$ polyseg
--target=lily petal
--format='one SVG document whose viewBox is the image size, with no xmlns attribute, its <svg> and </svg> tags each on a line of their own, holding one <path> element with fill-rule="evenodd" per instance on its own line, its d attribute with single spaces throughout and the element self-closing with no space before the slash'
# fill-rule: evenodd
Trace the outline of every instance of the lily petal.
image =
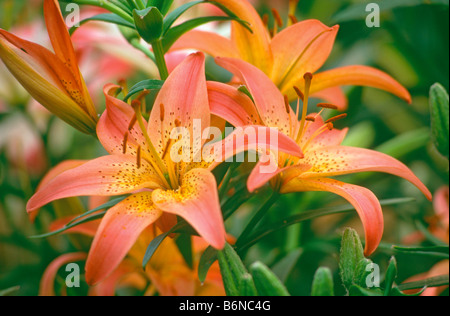
<svg viewBox="0 0 450 316">
<path fill-rule="evenodd" d="M 162 212 L 153 206 L 152 198 L 150 192 L 144 192 L 132 195 L 109 210 L 103 218 L 96 235 L 92 244 L 86 264 L 86 280 L 88 284 L 93 285 L 101 281 L 113 272 L 120 263 L 136 241 L 143 230 L 156 221 L 161 216 Z"/>
<path fill-rule="evenodd" d="M 213 82 L 207 82 L 208 90 L 208 95 L 211 113 L 224 119 L 236 127 L 240 127 L 248 125 L 262 125 L 259 115 L 255 106 L 251 99 L 245 94 L 241 92 L 237 89 L 229 85 L 217 82 Z"/>
<path fill-rule="evenodd" d="M 239 58 L 239 55 L 233 42 L 229 39 L 221 36 L 215 33 L 197 30 L 193 30 L 186 33 L 179 38 L 171 48 L 171 51 L 189 49 L 195 49 L 206 53 L 214 57 L 219 57 L 217 56 L 226 57 Z"/>
<path fill-rule="evenodd" d="M 76 168 L 68 170 L 53 179 L 34 194 L 28 202 L 26 211 L 31 212 L 48 203 L 55 200 L 68 197 L 81 196 L 110 196 L 130 193 L 143 188 L 155 188 L 160 186 L 160 181 L 152 166 L 142 158 L 140 169 L 137 165 L 136 158 L 128 155 L 123 155 L 119 156 L 113 155 L 98 158 L 90 161 Z"/>
<path fill-rule="evenodd" d="M 188 128 L 191 136 L 191 145 L 193 144 L 194 126 L 194 119 L 198 120 L 204 128 L 210 125 L 210 115 L 205 74 L 205 58 L 203 53 L 197 53 L 189 56 L 172 72 L 164 84 L 155 101 L 154 106 L 150 115 L 148 130 L 149 135 L 157 151 L 162 154 L 170 140 L 170 136 L 173 129 L 178 126 Z"/>
<path fill-rule="evenodd" d="M 290 135 L 290 120 L 289 115 L 286 110 L 284 98 L 274 83 L 259 69 L 252 65 L 241 60 L 228 58 L 216 58 L 216 63 L 236 75 L 242 83 L 246 85 L 254 100 L 256 106 L 261 118 L 264 122 L 266 126 L 276 127 L 282 132 L 287 135 Z"/>
<path fill-rule="evenodd" d="M 426 187 L 414 174 L 409 168 L 399 161 L 385 154 L 371 150 L 359 148 L 342 146 L 331 146 L 315 150 L 306 155 L 303 162 L 312 166 L 312 168 L 301 175 L 301 178 L 326 177 L 362 172 L 383 172 L 398 176 L 407 180 L 416 186 L 431 201 L 432 195 Z"/>
<path fill-rule="evenodd" d="M 111 84 L 107 84 L 104 88 L 104 93 L 106 101 L 106 110 L 101 117 L 97 126 L 97 134 L 100 141 L 104 148 L 111 154 L 123 154 L 125 145 L 125 153 L 136 156 L 138 147 L 140 146 L 145 148 L 146 141 L 137 123 L 129 128 L 132 120 L 135 115 L 134 111 L 130 105 L 114 97 L 115 93 L 121 87 Z M 148 150 L 143 150 L 144 155 L 149 154 Z M 143 123 L 146 127 L 146 122 Z"/>
<path fill-rule="evenodd" d="M 375 195 L 369 190 L 363 187 L 347 184 L 333 179 L 321 178 L 301 179 L 297 177 L 282 186 L 281 192 L 286 193 L 310 191 L 325 191 L 334 193 L 341 196 L 351 203 L 357 211 L 365 229 L 365 238 L 366 242 L 365 249 L 365 255 L 369 256 L 376 250 L 382 238 L 384 227 L 384 221 L 381 207 L 379 202 Z"/>
<path fill-rule="evenodd" d="M 216 180 L 212 173 L 204 169 L 197 168 L 190 171 L 184 175 L 180 189 L 176 191 L 166 191 L 158 189 L 153 192 L 153 200 L 156 207 L 162 211 L 174 214 L 183 218 L 212 246 L 217 249 L 224 248 L 226 235 L 218 196 Z"/>
<path fill-rule="evenodd" d="M 274 63 L 272 75 L 272 79 L 276 85 L 280 87 L 280 90 L 284 93 L 293 87 L 292 82 L 295 82 L 297 78 L 303 78 L 303 75 L 308 72 L 313 73 L 320 69 L 328 58 L 332 50 L 339 27 L 337 26 L 329 27 L 317 20 L 307 20 L 295 24 L 285 29 L 279 33 L 272 39 L 271 46 L 274 56 Z"/>
<path fill-rule="evenodd" d="M 312 82 L 311 93 L 315 93 L 328 88 L 347 85 L 366 86 L 377 88 L 391 93 L 410 103 L 412 102 L 411 96 L 405 87 L 404 87 L 397 81 L 387 74 L 377 69 L 366 66 L 348 66 L 334 69 L 315 74 Z M 301 82 L 301 86 L 305 85 Z"/>
</svg>

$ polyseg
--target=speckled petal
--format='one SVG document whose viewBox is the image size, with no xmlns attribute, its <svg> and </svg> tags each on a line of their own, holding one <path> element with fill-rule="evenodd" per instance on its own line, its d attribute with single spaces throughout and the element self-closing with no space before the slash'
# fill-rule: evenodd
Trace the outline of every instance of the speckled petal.
<svg viewBox="0 0 450 316">
<path fill-rule="evenodd" d="M 398 176 L 409 181 L 422 191 L 425 196 L 431 200 L 432 196 L 430 192 L 425 186 L 413 173 L 409 168 L 399 161 L 385 154 L 370 150 L 359 148 L 340 146 L 330 146 L 321 148 L 307 153 L 302 162 L 311 165 L 311 169 L 301 175 L 302 178 L 327 177 L 362 172 L 383 172 Z"/>
<path fill-rule="evenodd" d="M 140 168 L 137 166 L 136 157 L 123 155 L 119 156 L 111 155 L 113 156 L 104 156 L 88 162 L 76 168 L 63 172 L 40 189 L 36 193 L 28 202 L 26 211 L 31 212 L 52 201 L 63 198 L 77 196 L 111 196 L 129 193 L 145 188 L 157 188 L 160 184 L 159 179 L 156 175 L 152 166 L 142 159 Z"/>
<path fill-rule="evenodd" d="M 216 180 L 212 173 L 204 169 L 193 169 L 184 175 L 181 186 L 178 190 L 174 191 L 157 189 L 153 193 L 153 200 L 157 208 L 165 212 L 175 214 L 183 218 L 212 246 L 218 249 L 224 248 L 226 235 L 218 196 Z"/>
<path fill-rule="evenodd" d="M 150 192 L 144 192 L 132 195 L 109 210 L 103 218 L 93 242 L 90 250 L 86 265 L 86 280 L 88 284 L 93 285 L 101 281 L 113 272 L 123 259 L 138 238 L 142 231 L 157 220 L 161 216 L 162 212 L 153 206 L 152 198 Z"/>
<path fill-rule="evenodd" d="M 365 241 L 366 239 L 365 252 L 366 256 L 372 254 L 376 249 L 381 241 L 384 229 L 384 222 L 381 205 L 375 195 L 369 190 L 363 187 L 347 184 L 333 179 L 323 178 L 302 179 L 297 177 L 284 185 L 281 190 L 282 193 L 313 191 L 325 191 L 334 193 L 343 197 L 353 205 L 357 211 L 363 224 L 365 231 Z"/>
</svg>

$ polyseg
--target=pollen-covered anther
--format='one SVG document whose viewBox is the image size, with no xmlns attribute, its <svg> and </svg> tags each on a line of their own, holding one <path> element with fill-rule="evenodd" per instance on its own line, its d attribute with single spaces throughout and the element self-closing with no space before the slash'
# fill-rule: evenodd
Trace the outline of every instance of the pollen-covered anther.
<svg viewBox="0 0 450 316">
<path fill-rule="evenodd" d="M 127 146 L 129 134 L 127 131 L 124 136 L 123 143 L 123 149 L 122 153 L 125 154 L 126 154 L 127 150 Z"/>
<path fill-rule="evenodd" d="M 262 18 L 264 26 L 267 28 L 269 23 L 269 16 L 268 14 L 264 14 Z"/>
<path fill-rule="evenodd" d="M 339 120 L 347 117 L 348 116 L 345 112 L 344 114 L 341 114 L 331 118 L 326 121 L 325 123 L 330 123 L 335 122 Z"/>
<path fill-rule="evenodd" d="M 143 99 L 149 94 L 150 94 L 150 90 L 144 89 L 136 98 L 135 100 L 138 100 L 142 102 Z"/>
<path fill-rule="evenodd" d="M 280 14 L 278 10 L 274 8 L 274 9 L 271 10 L 278 27 L 281 28 L 283 27 L 283 23 L 284 24 Z"/>
<path fill-rule="evenodd" d="M 141 109 L 141 105 L 142 105 L 141 101 L 137 100 L 133 100 L 131 104 L 131 105 L 135 112 L 140 111 Z"/>
<path fill-rule="evenodd" d="M 338 108 L 339 107 L 333 104 L 327 103 L 320 103 L 316 105 L 318 106 L 317 107 L 328 109 L 330 109 L 337 110 Z"/>
<path fill-rule="evenodd" d="M 141 146 L 138 146 L 137 153 L 137 166 L 138 170 L 140 168 L 142 164 L 141 157 Z"/>
<path fill-rule="evenodd" d="M 164 121 L 165 113 L 165 109 L 164 104 L 161 103 L 160 106 L 160 119 L 162 123 Z"/>
<path fill-rule="evenodd" d="M 298 20 L 296 16 L 295 15 L 289 14 L 289 17 L 291 24 L 295 24 L 298 23 Z"/>
<path fill-rule="evenodd" d="M 327 125 L 328 130 L 330 130 L 330 131 L 334 129 L 334 126 L 332 122 L 328 122 Z"/>
<path fill-rule="evenodd" d="M 137 118 L 136 113 L 135 113 L 130 122 L 128 126 L 128 129 L 130 132 L 131 128 L 132 130 L 137 121 Z"/>
<path fill-rule="evenodd" d="M 306 121 L 315 122 L 316 121 L 316 117 L 314 116 L 307 116 L 306 119 Z"/>
<path fill-rule="evenodd" d="M 310 72 L 306 72 L 303 77 L 306 81 L 312 81 L 313 77 L 313 74 Z"/>
<path fill-rule="evenodd" d="M 288 96 L 286 95 L 284 95 L 285 107 L 287 113 L 290 114 L 291 109 Z"/>
<path fill-rule="evenodd" d="M 298 87 L 294 86 L 293 88 L 295 91 L 300 100 L 304 101 L 304 95 L 303 93 Z"/>
</svg>

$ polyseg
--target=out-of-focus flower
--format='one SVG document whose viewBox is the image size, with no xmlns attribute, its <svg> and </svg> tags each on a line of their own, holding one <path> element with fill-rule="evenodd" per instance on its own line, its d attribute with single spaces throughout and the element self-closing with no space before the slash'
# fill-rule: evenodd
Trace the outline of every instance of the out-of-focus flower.
<svg viewBox="0 0 450 316">
<path fill-rule="evenodd" d="M 274 172 L 266 172 L 267 162 L 259 162 L 252 172 L 248 180 L 248 189 L 253 191 L 270 181 L 273 188 L 283 193 L 310 191 L 328 191 L 344 197 L 355 207 L 364 225 L 366 237 L 366 254 L 368 255 L 375 251 L 382 237 L 384 226 L 382 210 L 378 200 L 372 192 L 365 188 L 341 182 L 330 177 L 360 172 L 376 171 L 389 173 L 404 178 L 415 185 L 431 200 L 431 193 L 415 175 L 403 164 L 390 156 L 371 150 L 342 146 L 347 130 L 336 130 L 333 125 L 334 121 L 346 115 L 344 114 L 324 122 L 320 113 L 307 115 L 309 91 L 313 74 L 305 74 L 307 85 L 304 96 L 303 111 L 300 113 L 300 100 L 298 101 L 297 112 L 293 111 L 276 86 L 260 69 L 239 59 L 223 58 L 216 58 L 217 63 L 237 76 L 239 80 L 245 84 L 254 100 L 254 103 L 243 94 L 231 93 L 223 91 L 213 99 L 212 112 L 237 126 L 248 124 L 247 121 L 277 128 L 297 143 L 303 151 L 304 157 L 298 158 L 282 153 L 269 162 L 275 161 Z M 235 98 L 237 102 L 228 108 L 222 105 L 232 104 L 228 102 L 218 102 L 222 99 Z M 329 104 L 319 104 L 324 107 L 334 107 Z M 236 120 L 236 113 L 243 112 L 239 116 Z"/>
<path fill-rule="evenodd" d="M 111 155 L 104 156 L 62 173 L 40 189 L 29 201 L 27 207 L 28 212 L 32 212 L 51 201 L 68 197 L 83 195 L 111 196 L 132 193 L 132 195 L 109 210 L 103 219 L 92 245 L 87 262 L 86 276 L 89 283 L 94 284 L 109 275 L 120 262 L 143 230 L 159 219 L 171 225 L 175 222 L 175 215 L 180 216 L 193 226 L 204 239 L 215 248 L 222 248 L 225 243 L 225 231 L 218 197 L 216 179 L 209 169 L 213 163 L 196 162 L 195 157 L 201 153 L 206 140 L 194 139 L 195 119 L 206 129 L 210 126 L 210 113 L 206 81 L 204 72 L 205 62 L 203 54 L 198 53 L 190 56 L 172 72 L 159 93 L 147 123 L 142 117 L 140 103 L 133 102 L 133 107 L 114 97 L 119 87 L 111 85 L 105 86 L 105 93 L 107 108 L 99 122 L 97 132 L 100 142 Z M 172 147 L 176 142 L 170 138 L 173 129 L 178 127 L 185 128 L 189 134 L 189 143 L 183 143 L 183 147 L 188 146 L 189 161 L 174 162 L 171 157 Z M 223 161 L 239 152 L 255 147 L 262 142 L 270 147 L 270 140 L 254 137 L 224 152 Z M 277 147 L 294 155 L 299 153 L 298 146 L 286 136 L 281 135 Z M 231 135 L 218 145 L 228 146 L 235 135 Z M 270 128 L 255 131 L 267 133 Z M 198 148 L 192 145 L 198 142 Z"/>
<path fill-rule="evenodd" d="M 11 72 L 31 96 L 53 113 L 82 132 L 91 134 L 95 132 L 96 123 L 98 119 L 96 111 L 77 64 L 77 59 L 68 31 L 61 14 L 58 2 L 54 0 L 44 0 L 44 15 L 50 40 L 54 49 L 54 53 L 39 45 L 22 39 L 4 30 L 0 30 L 0 57 Z"/>
<path fill-rule="evenodd" d="M 189 49 L 197 49 L 205 52 L 215 57 L 225 57 L 238 58 L 248 62 L 262 70 L 279 88 L 283 95 L 287 94 L 290 100 L 295 100 L 296 95 L 291 88 L 296 85 L 303 91 L 306 86 L 302 74 L 309 72 L 315 75 L 315 79 L 310 88 L 311 95 L 335 104 L 341 109 L 345 109 L 347 105 L 347 100 L 340 87 L 346 85 L 370 86 L 388 91 L 398 96 L 406 101 L 411 103 L 411 97 L 408 91 L 400 84 L 386 73 L 371 67 L 356 65 L 333 69 L 314 74 L 321 68 L 330 55 L 339 28 L 338 26 L 328 27 L 317 20 L 308 20 L 293 24 L 272 37 L 263 21 L 250 3 L 246 0 L 217 0 L 222 4 L 239 16 L 243 20 L 249 22 L 253 32 L 251 33 L 239 23 L 232 21 L 231 32 L 231 40 L 214 33 L 197 30 L 190 31 L 181 37 L 172 48 L 172 50 Z"/>
</svg>

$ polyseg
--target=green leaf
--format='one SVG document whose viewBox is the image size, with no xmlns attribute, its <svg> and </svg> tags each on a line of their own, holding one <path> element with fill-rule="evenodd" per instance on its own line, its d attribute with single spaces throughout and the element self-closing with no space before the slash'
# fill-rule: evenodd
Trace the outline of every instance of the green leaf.
<svg viewBox="0 0 450 316">
<path fill-rule="evenodd" d="M 344 232 L 342 240 L 341 248 L 339 265 L 340 269 L 340 275 L 344 285 L 348 290 L 353 285 L 356 271 L 358 263 L 362 260 L 365 259 L 363 247 L 360 239 L 356 231 L 348 227 Z"/>
<path fill-rule="evenodd" d="M 245 94 L 251 99 L 253 103 L 255 102 L 253 97 L 248 89 L 245 85 L 241 85 L 238 87 L 238 91 L 239 91 Z"/>
<path fill-rule="evenodd" d="M 332 273 L 330 269 L 325 267 L 321 267 L 316 271 L 313 282 L 312 288 L 312 292 L 311 296 L 334 296 L 334 285 Z"/>
<path fill-rule="evenodd" d="M 351 296 L 355 296 L 374 297 L 383 296 L 381 290 L 377 289 L 366 289 L 356 285 L 352 285 L 349 289 L 349 295 Z"/>
<path fill-rule="evenodd" d="M 147 248 L 143 259 L 142 266 L 144 270 L 158 248 L 164 240 L 171 232 L 171 230 L 167 232 L 160 235 L 156 237 L 152 240 Z"/>
<path fill-rule="evenodd" d="M 291 296 L 287 290 L 283 284 L 273 272 L 266 266 L 262 263 L 258 261 L 254 263 L 250 266 L 250 271 L 253 277 L 254 283 L 259 296 Z"/>
<path fill-rule="evenodd" d="M 443 86 L 437 83 L 431 87 L 430 92 L 430 104 L 431 116 L 432 134 L 433 142 L 436 147 L 440 153 L 448 159 L 449 157 L 449 96 L 447 92 Z"/>
<path fill-rule="evenodd" d="M 20 290 L 20 286 L 15 286 L 2 290 L 0 290 L 0 297 L 10 296 L 13 295 Z"/>
<path fill-rule="evenodd" d="M 263 238 L 279 230 L 290 226 L 299 223 L 316 218 L 330 215 L 346 213 L 354 211 L 354 207 L 350 204 L 345 204 L 341 206 L 336 206 L 319 209 L 315 210 L 307 211 L 301 213 L 287 218 L 279 222 L 275 223 L 271 223 L 270 227 L 265 227 L 260 229 L 249 237 L 247 242 L 239 247 L 239 250 L 245 249 L 249 247 L 257 242 Z M 395 199 L 391 199 L 381 200 L 380 203 L 383 206 L 395 205 L 413 202 L 417 200 L 414 198 L 397 198 Z"/>
<path fill-rule="evenodd" d="M 165 17 L 164 22 L 163 34 L 165 35 L 170 28 L 176 21 L 183 14 L 188 10 L 194 6 L 205 2 L 202 0 L 198 0 L 200 1 L 194 1 L 186 3 L 178 7 L 171 12 Z"/>
<path fill-rule="evenodd" d="M 429 128 L 424 128 L 415 130 L 399 135 L 377 147 L 375 150 L 391 156 L 398 159 L 414 151 L 425 147 L 429 143 L 431 136 L 429 132 Z"/>
<path fill-rule="evenodd" d="M 176 239 L 175 241 L 177 245 L 179 250 L 188 266 L 192 269 L 193 267 L 193 261 L 192 242 L 191 235 L 184 234 L 180 234 Z"/>
<path fill-rule="evenodd" d="M 28 237 L 32 239 L 37 239 L 50 237 L 56 235 L 81 224 L 82 224 L 95 220 L 102 218 L 106 213 L 106 211 L 88 216 L 80 220 L 69 225 L 67 225 L 62 228 L 55 231 L 40 235 L 32 236 Z"/>
<path fill-rule="evenodd" d="M 162 87 L 165 81 L 153 79 L 148 79 L 150 80 L 144 80 L 138 83 L 132 87 L 127 95 L 124 99 L 126 103 L 132 96 L 145 90 L 160 90 Z"/>
<path fill-rule="evenodd" d="M 168 30 L 164 36 L 162 40 L 163 48 L 166 53 L 171 47 L 182 35 L 191 30 L 195 28 L 204 24 L 216 21 L 228 21 L 233 20 L 238 22 L 241 24 L 246 26 L 246 22 L 233 17 L 225 16 L 210 16 L 206 17 L 201 17 L 192 19 L 187 21 Z"/>
<path fill-rule="evenodd" d="M 392 257 L 389 263 L 388 269 L 386 273 L 385 282 L 385 289 L 384 296 L 389 296 L 391 293 L 393 286 L 398 274 L 397 262 L 395 258 L 396 257 Z"/>
<path fill-rule="evenodd" d="M 425 287 L 437 287 L 449 285 L 449 275 L 444 275 L 442 276 L 434 277 L 414 282 L 406 283 L 402 284 L 397 287 L 400 291 L 410 290 L 417 289 L 421 289 Z"/>
<path fill-rule="evenodd" d="M 94 213 L 104 209 L 108 209 L 116 205 L 127 198 L 129 196 L 124 196 L 112 200 L 105 203 L 100 206 L 86 212 L 76 217 L 67 223 L 66 226 L 71 224 L 79 220 L 84 217 L 88 216 Z"/>
<path fill-rule="evenodd" d="M 129 28 L 134 29 L 135 29 L 135 25 L 124 19 L 120 17 L 115 14 L 109 13 L 103 13 L 105 14 L 101 14 L 88 18 L 87 18 L 79 22 L 79 24 L 80 25 L 71 27 L 69 31 L 70 35 L 71 35 L 82 25 L 90 21 L 99 21 L 104 22 L 111 23 Z"/>
<path fill-rule="evenodd" d="M 161 38 L 163 31 L 163 16 L 157 7 L 150 7 L 143 10 L 133 10 L 133 15 L 137 31 L 144 40 L 149 43 L 153 43 Z"/>
<path fill-rule="evenodd" d="M 199 262 L 198 272 L 198 276 L 201 283 L 202 283 L 206 280 L 207 274 L 212 264 L 217 260 L 217 257 L 218 251 L 214 248 L 210 246 L 203 252 Z"/>
<path fill-rule="evenodd" d="M 449 248 L 448 246 L 444 246 L 422 247 L 409 247 L 393 246 L 392 248 L 398 252 L 415 254 L 418 255 L 427 255 L 434 256 L 446 259 L 450 258 L 449 257 Z"/>
<path fill-rule="evenodd" d="M 163 16 L 167 15 L 173 3 L 173 0 L 148 0 L 147 7 L 152 7 L 150 6 L 157 7 Z"/>
</svg>

